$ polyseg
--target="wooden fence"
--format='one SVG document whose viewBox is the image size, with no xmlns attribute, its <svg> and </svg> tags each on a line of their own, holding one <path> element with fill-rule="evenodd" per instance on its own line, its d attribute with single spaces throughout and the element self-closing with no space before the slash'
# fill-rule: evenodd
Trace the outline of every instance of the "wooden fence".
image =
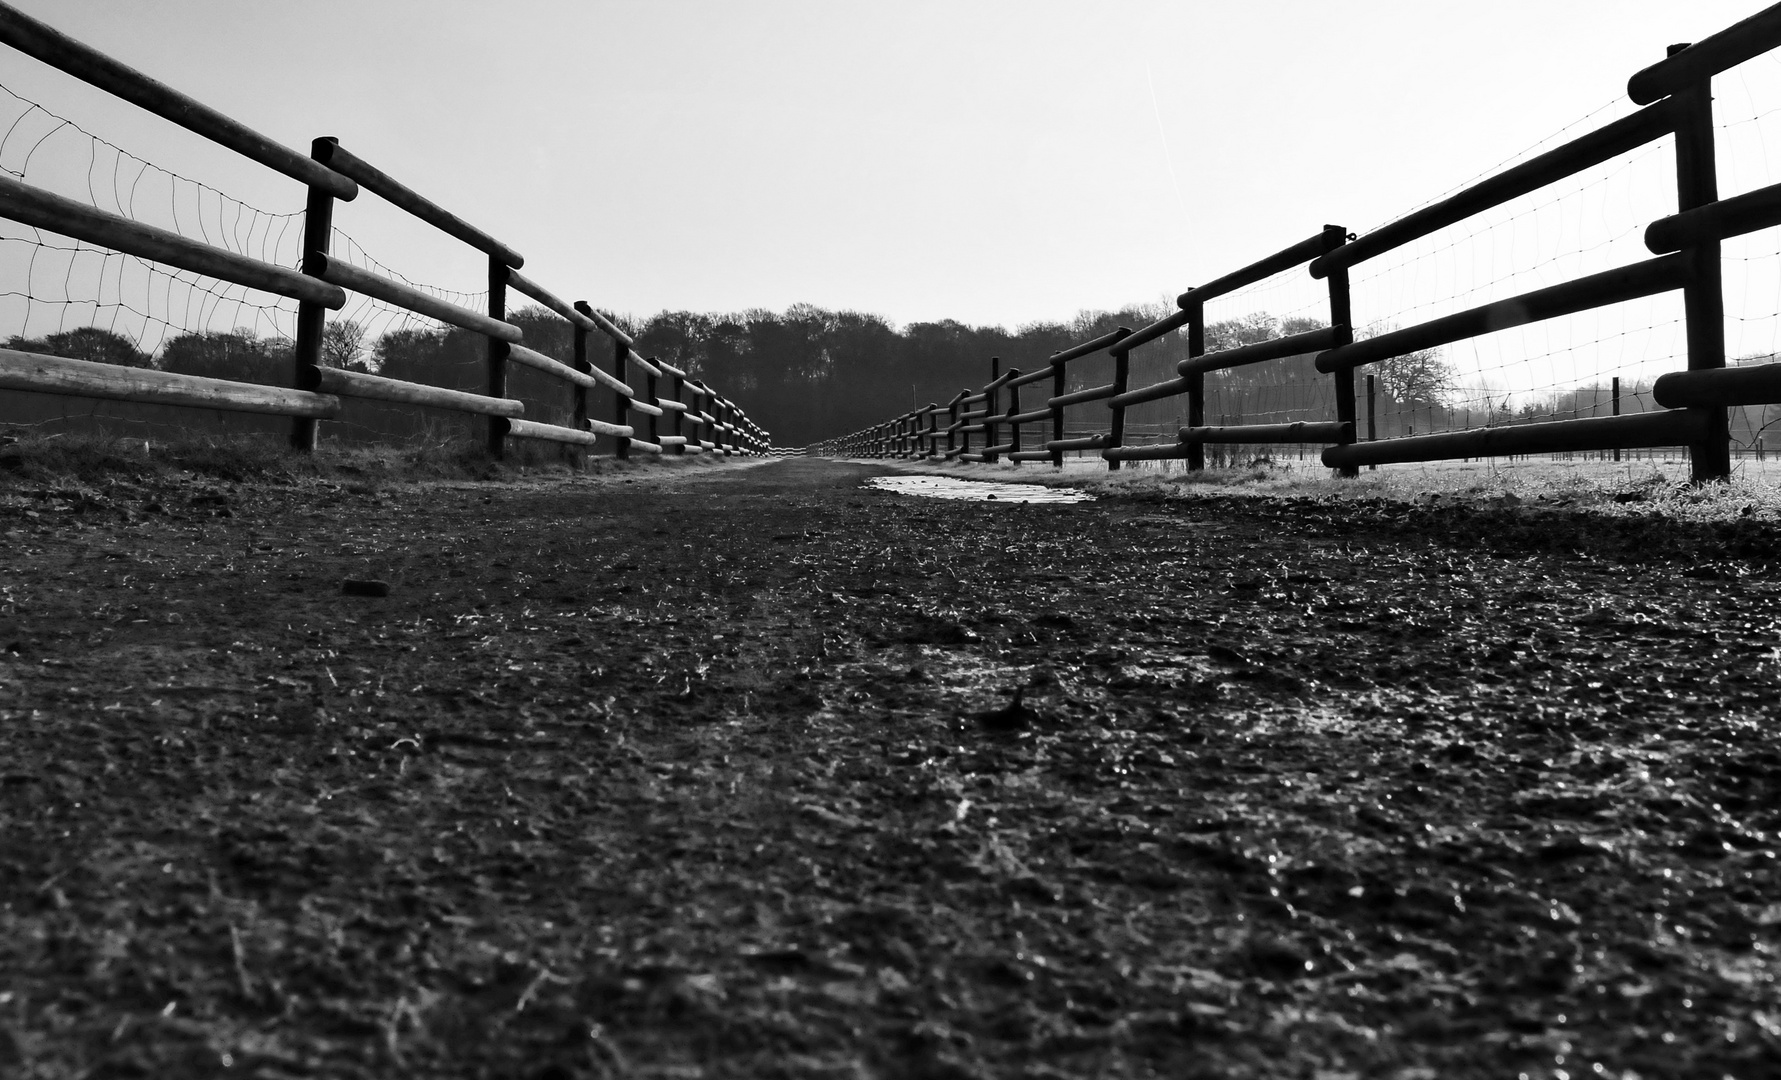
<svg viewBox="0 0 1781 1080">
<path fill-rule="evenodd" d="M 486 416 L 488 450 L 499 458 L 511 437 L 591 448 L 600 435 L 613 439 L 614 453 L 758 455 L 770 450 L 769 436 L 731 400 L 674 366 L 637 355 L 632 337 L 584 302 L 567 303 L 519 272 L 524 260 L 518 252 L 401 184 L 328 138 L 316 139 L 307 157 L 0 2 L 1 42 L 307 185 L 302 271 L 276 266 L 82 204 L 0 175 L 0 217 L 155 262 L 297 300 L 294 385 L 288 389 L 0 349 L 0 389 L 291 416 L 293 446 L 313 451 L 320 421 L 340 416 L 342 398 L 369 399 Z M 321 365 L 325 313 L 345 306 L 348 290 L 487 338 L 487 390 L 479 395 Z M 355 199 L 363 189 L 488 255 L 488 311 L 474 311 L 329 256 L 335 202 Z M 508 290 L 529 297 L 573 326 L 574 358 L 568 365 L 523 345 L 521 329 L 505 319 Z M 572 422 L 567 426 L 526 420 L 524 404 L 507 396 L 507 370 L 512 362 L 535 368 L 569 384 Z M 589 390 L 610 395 L 609 421 L 589 416 Z M 596 365 L 590 335 L 602 334 L 610 371 Z"/>
<path fill-rule="evenodd" d="M 1177 311 L 1136 331 L 1125 328 L 1052 355 L 1034 372 L 1004 371 L 992 359 L 990 382 L 943 405 L 929 404 L 858 432 L 811 447 L 813 452 L 839 456 L 1061 463 L 1067 451 L 1096 451 L 1112 470 L 1131 459 L 1185 459 L 1190 469 L 1203 468 L 1206 444 L 1323 444 L 1322 461 L 1347 477 L 1364 465 L 1539 453 L 1686 446 L 1696 481 L 1727 478 L 1731 465 L 1727 407 L 1781 403 L 1781 363 L 1726 367 L 1720 241 L 1781 223 L 1781 184 L 1722 200 L 1718 197 L 1710 77 L 1781 45 L 1781 3 L 1693 45 L 1671 47 L 1668 57 L 1631 77 L 1627 93 L 1641 109 L 1360 237 L 1334 227 L 1177 298 Z M 1682 293 L 1686 335 L 1686 369 L 1661 376 L 1653 393 L 1663 411 L 1500 426 L 1358 442 L 1355 374 L 1370 365 L 1489 333 L 1671 291 Z M 1349 306 L 1349 268 L 1666 136 L 1674 136 L 1678 213 L 1649 224 L 1644 242 L 1655 257 L 1356 341 Z M 1308 355 L 1334 382 L 1334 416 L 1325 422 L 1206 427 L 1203 378 L 1208 372 Z M 1206 354 L 1205 301 L 1302 264 L 1328 287 L 1329 327 Z M 1131 405 L 1180 395 L 1187 397 L 1187 421 L 1172 444 L 1128 446 L 1124 412 Z M 1128 387 L 1129 355 L 1138 346 L 1174 332 L 1185 332 L 1189 350 L 1174 379 L 1135 389 Z M 1112 383 L 1065 393 L 1067 365 L 1103 353 L 1114 360 Z M 1086 434 L 1066 435 L 1066 409 L 1104 400 L 1109 413 Z M 1051 391 L 1042 408 L 1022 407 L 1020 388 L 1049 381 Z M 1022 428 L 1048 425 L 1049 435 L 1028 448 Z"/>
</svg>

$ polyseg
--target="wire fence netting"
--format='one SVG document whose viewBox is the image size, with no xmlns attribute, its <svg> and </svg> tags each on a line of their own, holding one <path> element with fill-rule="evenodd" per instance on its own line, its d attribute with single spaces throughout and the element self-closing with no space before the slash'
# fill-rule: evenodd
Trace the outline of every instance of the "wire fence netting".
<svg viewBox="0 0 1781 1080">
<path fill-rule="evenodd" d="M 291 385 L 297 302 L 0 219 L 0 343 L 14 349 L 268 385 Z M 1500 330 L 1365 367 L 1358 378 L 1360 437 L 1386 438 L 1655 410 L 1655 378 L 1687 366 L 1681 294 L 1672 292 Z M 1380 334 L 1651 258 L 1642 241 L 1646 225 L 1677 210 L 1675 145 L 1665 137 L 1356 265 L 1350 273 L 1355 336 Z M 268 264 L 296 269 L 302 260 L 304 189 L 288 181 L 279 207 L 267 208 L 199 177 L 202 171 L 151 159 L 100 131 L 119 129 L 118 121 L 67 116 L 0 82 L 0 173 L 29 185 Z M 323 363 L 479 394 L 489 389 L 487 343 L 481 336 L 360 294 L 350 294 L 346 308 L 327 315 Z M 1714 77 L 1716 154 L 1721 198 L 1780 180 L 1769 147 L 1781 137 L 1781 59 L 1768 53 Z M 1204 422 L 1214 427 L 1334 420 L 1335 383 L 1308 354 L 1204 375 Z M 1733 365 L 1774 362 L 1781 328 L 1781 229 L 1767 229 L 1722 243 L 1727 360 Z M 431 229 L 369 196 L 337 205 L 332 257 L 474 311 L 487 312 L 486 265 L 477 251 L 427 263 L 448 285 L 418 282 L 374 257 L 358 237 L 368 229 L 382 246 L 413 251 L 413 233 Z M 1328 287 L 1301 266 L 1206 302 L 1204 345 L 1211 353 L 1329 325 Z M 6 424 L 65 425 L 95 420 L 231 430 L 279 428 L 278 419 L 152 408 L 34 394 L 8 394 L 0 415 Z M 337 427 L 348 438 L 457 438 L 481 422 L 461 414 L 355 401 Z M 560 316 L 509 291 L 506 317 L 524 330 L 526 346 L 566 364 L 573 360 L 573 329 Z M 575 393 L 568 383 L 510 362 L 507 392 L 525 402 L 527 419 L 568 423 Z M 1186 396 L 1175 395 L 1133 405 L 1125 413 L 1126 444 L 1168 443 L 1188 421 Z M 1172 382 L 1189 349 L 1183 331 L 1131 351 L 1128 389 Z M 1635 105 L 1620 97 L 1456 187 L 1454 192 L 1632 113 Z M 1125 324 L 1137 328 L 1175 311 L 1172 298 L 1114 313 L 1084 312 L 1070 327 L 1083 341 Z M 1731 409 L 1733 451 L 1758 455 L 1781 406 Z M 1065 414 L 1066 437 L 1106 434 L 1112 418 L 1105 400 L 1073 405 Z M 1103 352 L 1068 365 L 1065 393 L 1113 382 L 1115 361 Z M 1049 378 L 1019 389 L 1021 409 L 1038 409 L 1055 389 Z M 1021 425 L 1019 447 L 1037 450 L 1053 435 L 1049 422 Z M 595 334 L 590 359 L 608 367 L 609 342 Z M 1294 452 L 1281 446 L 1241 454 Z"/>
<path fill-rule="evenodd" d="M 273 386 L 293 385 L 297 302 L 0 218 L 0 345 L 17 350 Z M 73 119 L 0 82 L 0 170 L 8 177 L 106 212 L 276 266 L 300 269 L 303 254 L 305 189 L 286 181 L 290 209 L 265 209 L 191 174 L 193 170 L 168 167 L 95 132 L 106 119 Z M 344 309 L 327 313 L 322 343 L 323 364 L 481 394 L 489 388 L 486 338 L 351 291 Z M 94 429 L 135 436 L 176 431 L 279 432 L 290 426 L 284 418 L 199 409 L 173 408 L 33 393 L 8 393 L 0 407 L 0 424 L 57 431 Z M 461 413 L 350 399 L 330 432 L 351 439 L 405 438 L 442 443 L 473 435 L 480 420 Z M 476 312 L 489 311 L 485 263 L 477 251 L 441 262 L 453 278 L 482 283 L 482 289 L 451 288 L 417 281 L 374 257 L 353 233 L 336 225 L 330 234 L 330 257 Z M 527 403 L 527 418 L 565 424 L 573 402 L 566 384 L 540 372 L 510 364 L 509 393 Z M 568 322 L 510 291 L 507 316 L 523 327 L 527 346 L 565 362 L 574 359 Z M 335 215 L 408 242 L 425 227 L 363 192 L 357 201 L 337 203 Z M 244 183 L 258 166 L 237 158 L 234 180 Z"/>
<path fill-rule="evenodd" d="M 1366 366 L 1356 376 L 1360 438 L 1387 438 L 1658 410 L 1651 388 L 1659 375 L 1688 367 L 1682 294 L 1670 292 L 1501 330 Z M 1673 138 L 1667 136 L 1358 264 L 1350 272 L 1355 337 L 1364 339 L 1652 258 L 1644 243 L 1645 226 L 1677 211 L 1677 165 Z M 1769 145 L 1781 146 L 1781 83 L 1781 59 L 1768 53 L 1715 77 L 1715 146 L 1721 199 L 1781 181 Z M 1305 355 L 1205 375 L 1204 424 L 1226 426 L 1326 421 L 1336 418 L 1334 380 Z M 1727 362 L 1732 365 L 1774 362 L 1781 333 L 1781 228 L 1724 240 L 1722 247 Z M 1209 353 L 1329 325 L 1327 287 L 1300 266 L 1206 303 L 1206 349 Z M 1431 201 L 1435 202 L 1634 112 L 1638 108 L 1621 96 Z M 1127 414 L 1126 444 L 1170 442 L 1188 421 L 1185 395 L 1132 405 Z M 1141 346 L 1131 354 L 1130 387 L 1137 389 L 1171 380 L 1188 350 L 1185 329 Z M 1731 409 L 1733 453 L 1761 456 L 1765 431 L 1781 418 L 1781 405 Z M 1209 462 L 1305 453 L 1301 447 L 1207 447 Z M 1106 431 L 1105 401 L 1070 408 L 1072 432 Z M 1071 390 L 1110 380 L 1112 361 L 1072 364 Z M 1174 310 L 1173 303 L 1133 310 L 1154 320 Z M 1086 321 L 1083 333 L 1104 330 L 1105 317 Z"/>
</svg>

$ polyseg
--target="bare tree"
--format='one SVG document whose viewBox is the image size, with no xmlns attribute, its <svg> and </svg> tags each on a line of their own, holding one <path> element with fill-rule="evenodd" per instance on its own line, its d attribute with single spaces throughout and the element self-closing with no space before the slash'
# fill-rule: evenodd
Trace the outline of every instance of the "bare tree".
<svg viewBox="0 0 1781 1080">
<path fill-rule="evenodd" d="M 1453 366 L 1443 358 L 1439 350 L 1431 348 L 1403 354 L 1378 363 L 1374 369 L 1381 389 L 1397 401 L 1407 405 L 1439 407 L 1446 406 L 1458 388 Z M 1397 329 L 1395 325 L 1377 324 L 1357 334 L 1357 340 L 1376 337 Z"/>
<path fill-rule="evenodd" d="M 1381 387 L 1399 402 L 1421 406 L 1445 406 L 1457 388 L 1452 367 L 1435 348 L 1405 354 L 1382 362 L 1377 366 Z"/>
<path fill-rule="evenodd" d="M 321 364 L 328 367 L 367 371 L 365 343 L 366 329 L 362 324 L 354 320 L 341 319 L 331 321 L 324 327 L 321 344 Z"/>
</svg>

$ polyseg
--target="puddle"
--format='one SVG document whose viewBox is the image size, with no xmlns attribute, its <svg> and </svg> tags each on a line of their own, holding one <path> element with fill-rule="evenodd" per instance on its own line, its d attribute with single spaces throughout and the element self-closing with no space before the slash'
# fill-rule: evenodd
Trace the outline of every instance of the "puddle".
<svg viewBox="0 0 1781 1080">
<path fill-rule="evenodd" d="M 865 481 L 867 486 L 902 494 L 954 500 L 1032 503 L 1074 503 L 1091 500 L 1092 496 L 1077 489 L 1047 487 L 1042 485 L 975 481 L 928 475 L 875 476 Z"/>
</svg>

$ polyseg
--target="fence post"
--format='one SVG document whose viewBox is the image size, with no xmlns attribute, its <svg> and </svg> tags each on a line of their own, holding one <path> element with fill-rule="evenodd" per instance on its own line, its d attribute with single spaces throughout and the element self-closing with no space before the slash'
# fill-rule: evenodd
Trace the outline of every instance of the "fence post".
<svg viewBox="0 0 1781 1080">
<path fill-rule="evenodd" d="M 1008 441 L 1011 447 L 1011 454 L 1021 452 L 1021 425 L 1010 420 L 1009 427 Z M 1020 413 L 1020 387 L 1012 385 L 1009 388 L 1009 405 L 1004 415 L 1010 417 Z M 1016 468 L 1020 467 L 1020 462 L 1011 456 L 1010 461 Z"/>
<path fill-rule="evenodd" d="M 998 456 L 988 449 L 997 445 L 997 425 L 995 421 L 997 400 L 999 396 L 999 389 L 994 385 L 1000 374 L 1000 357 L 991 357 L 991 381 L 985 386 L 984 419 L 984 451 L 983 457 L 986 464 L 995 462 Z"/>
<path fill-rule="evenodd" d="M 1188 400 L 1187 426 L 1197 428 L 1205 425 L 1205 377 L 1203 372 L 1195 371 L 1187 377 L 1186 393 Z M 1204 301 L 1194 301 L 1186 310 L 1188 314 L 1188 355 L 1191 359 L 1205 354 Z M 1205 464 L 1204 443 L 1197 441 L 1189 445 L 1186 466 L 1189 471 L 1203 471 Z"/>
<path fill-rule="evenodd" d="M 693 424 L 693 434 L 698 440 L 698 449 L 711 454 L 711 422 L 704 418 L 711 414 L 711 390 L 707 390 L 702 380 L 694 380 L 686 384 L 693 388 L 693 410 L 696 414 Z"/>
<path fill-rule="evenodd" d="M 700 394 L 697 381 L 687 377 L 682 384 L 687 396 L 688 411 L 683 431 L 687 437 L 689 446 L 699 446 L 703 450 L 700 433 L 702 429 Z"/>
<path fill-rule="evenodd" d="M 1053 359 L 1050 363 L 1052 377 L 1050 398 L 1056 399 L 1064 394 L 1067 381 L 1066 362 Z M 1050 405 L 1051 417 L 1051 441 L 1056 442 L 1064 439 L 1064 407 L 1060 405 Z M 1063 450 L 1054 448 L 1051 452 L 1051 463 L 1055 469 L 1061 470 L 1063 463 Z"/>
<path fill-rule="evenodd" d="M 951 460 L 956 457 L 958 432 L 956 428 L 963 398 L 968 395 L 968 391 L 961 390 L 949 403 L 947 408 L 949 421 L 946 436 L 947 442 L 945 460 Z"/>
<path fill-rule="evenodd" d="M 1351 341 L 1349 284 L 1347 270 L 1343 268 L 1331 272 L 1328 277 L 1331 302 L 1332 322 L 1337 348 Z M 1334 373 L 1337 413 L 1338 421 L 1350 425 L 1342 444 L 1353 444 L 1356 440 L 1353 427 L 1356 421 L 1355 368 L 1344 365 Z M 1338 468 L 1338 475 L 1347 478 L 1358 477 L 1358 466 L 1347 465 Z"/>
<path fill-rule="evenodd" d="M 580 325 L 573 326 L 572 367 L 581 374 L 589 374 L 592 369 L 588 359 L 587 340 L 588 330 Z M 589 417 L 588 412 L 586 387 L 575 383 L 572 388 L 571 417 L 571 426 L 578 430 L 585 430 Z"/>
<path fill-rule="evenodd" d="M 1331 270 L 1327 277 L 1333 349 L 1353 343 L 1350 285 L 1347 267 Z M 1358 429 L 1355 386 L 1356 368 L 1345 366 L 1331 374 L 1334 380 L 1338 422 L 1349 425 L 1340 446 L 1357 442 Z M 1326 240 L 1332 241 L 1328 250 L 1335 250 L 1350 239 L 1341 226 L 1326 224 L 1323 228 Z M 1345 478 L 1358 478 L 1358 466 L 1347 465 L 1338 468 L 1338 475 Z M 1369 422 L 1371 417 L 1371 404 L 1369 404 Z"/>
<path fill-rule="evenodd" d="M 1614 375 L 1611 382 L 1611 414 L 1618 417 L 1621 413 L 1620 377 Z M 1621 461 L 1621 450 L 1618 446 L 1613 451 L 1613 459 L 1616 463 Z"/>
<path fill-rule="evenodd" d="M 1113 384 L 1115 396 L 1125 393 L 1128 389 L 1130 366 L 1129 350 L 1115 346 L 1113 353 L 1115 367 Z M 1121 406 L 1112 406 L 1107 449 L 1122 447 L 1125 430 L 1125 408 Z M 1106 458 L 1108 471 L 1117 471 L 1123 466 L 1119 458 Z"/>
<path fill-rule="evenodd" d="M 1689 271 L 1683 290 L 1689 371 L 1725 368 L 1721 248 L 1719 240 L 1704 240 L 1681 249 Z M 1715 158 L 1715 139 L 1709 77 L 1672 94 L 1676 120 L 1675 141 L 1679 213 L 1718 200 Z M 1694 407 L 1692 411 L 1707 418 L 1706 434 L 1701 442 L 1691 447 L 1691 478 L 1695 483 L 1730 477 L 1730 438 L 1728 412 L 1724 406 Z M 1688 46 L 1671 45 L 1670 56 Z"/>
<path fill-rule="evenodd" d="M 589 331 L 578 323 L 575 328 L 573 361 L 575 369 L 584 374 L 592 373 L 593 368 L 588 349 Z M 590 417 L 587 389 L 578 385 L 575 389 L 573 426 L 580 430 L 585 430 L 587 421 Z M 591 305 L 585 301 L 573 302 L 573 309 L 592 320 L 593 312 Z"/>
<path fill-rule="evenodd" d="M 299 301 L 294 350 L 293 387 L 303 387 L 307 367 L 320 366 L 322 340 L 327 308 L 313 301 Z M 308 187 L 304 225 L 303 254 L 306 273 L 311 255 L 327 256 L 330 249 L 334 196 L 314 185 Z M 291 446 L 301 452 L 313 452 L 316 446 L 319 420 L 299 417 L 292 421 Z M 331 137 L 321 137 L 312 141 L 311 159 L 325 160 L 338 140 Z"/>
<path fill-rule="evenodd" d="M 629 347 L 622 339 L 613 338 L 613 354 L 611 374 L 620 382 L 628 385 L 627 374 Z M 612 391 L 614 423 L 622 426 L 627 423 L 629 399 L 616 389 Z M 627 459 L 629 455 L 629 437 L 615 435 L 614 454 L 617 459 Z"/>
<path fill-rule="evenodd" d="M 507 396 L 507 359 L 510 351 L 506 343 L 490 337 L 487 342 L 488 396 L 502 399 Z M 504 321 L 506 317 L 505 297 L 508 267 L 498 257 L 490 255 L 488 265 L 488 304 L 490 317 Z M 505 446 L 506 419 L 492 416 L 488 418 L 488 453 L 497 460 L 503 459 Z"/>
<path fill-rule="evenodd" d="M 671 374 L 670 381 L 672 398 L 675 402 L 684 404 L 685 378 L 683 374 Z M 685 438 L 685 413 L 680 410 L 674 410 L 671 423 L 672 435 L 679 439 Z M 685 455 L 686 447 L 685 442 L 677 441 L 672 452 L 675 456 Z"/>
<path fill-rule="evenodd" d="M 657 376 L 646 372 L 644 394 L 647 404 L 657 405 Z M 647 419 L 647 441 L 660 445 L 659 433 L 658 417 L 651 413 Z M 655 367 L 656 360 L 653 356 L 646 359 L 651 366 Z"/>
</svg>

